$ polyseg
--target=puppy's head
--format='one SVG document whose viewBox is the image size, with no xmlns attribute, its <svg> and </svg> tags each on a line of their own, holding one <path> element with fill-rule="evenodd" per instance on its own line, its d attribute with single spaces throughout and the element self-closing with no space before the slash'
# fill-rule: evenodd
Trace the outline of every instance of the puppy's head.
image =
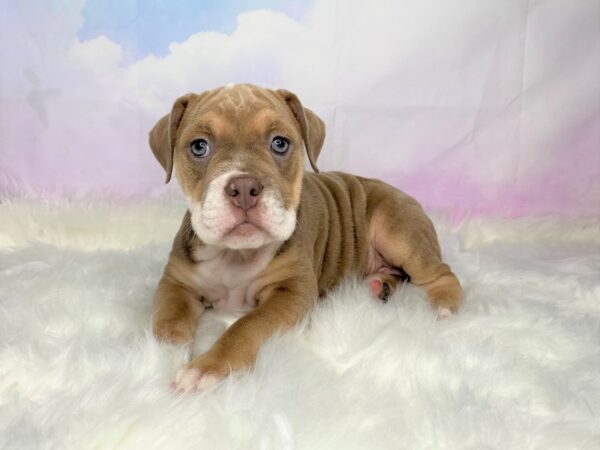
<svg viewBox="0 0 600 450">
<path fill-rule="evenodd" d="M 296 224 L 296 211 L 299 203 L 304 169 L 304 153 L 308 155 L 311 166 L 317 172 L 316 161 L 323 143 L 325 131 L 324 123 L 313 113 L 304 107 L 293 93 L 283 90 L 274 91 L 250 85 L 234 85 L 198 94 L 188 94 L 177 99 L 168 115 L 159 120 L 150 133 L 150 145 L 155 156 L 165 170 L 169 181 L 174 167 L 189 208 L 195 233 L 206 244 L 235 249 L 257 248 L 270 243 L 285 241 L 292 235 Z"/>
</svg>

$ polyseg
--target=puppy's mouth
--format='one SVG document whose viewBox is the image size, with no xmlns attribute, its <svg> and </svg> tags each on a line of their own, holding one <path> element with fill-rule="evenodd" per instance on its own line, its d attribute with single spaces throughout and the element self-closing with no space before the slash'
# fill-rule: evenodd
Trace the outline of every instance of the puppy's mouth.
<svg viewBox="0 0 600 450">
<path fill-rule="evenodd" d="M 245 219 L 239 222 L 230 229 L 227 233 L 227 235 L 246 236 L 251 236 L 259 232 L 264 232 L 265 230 L 260 226 L 255 223 L 246 217 Z"/>
</svg>

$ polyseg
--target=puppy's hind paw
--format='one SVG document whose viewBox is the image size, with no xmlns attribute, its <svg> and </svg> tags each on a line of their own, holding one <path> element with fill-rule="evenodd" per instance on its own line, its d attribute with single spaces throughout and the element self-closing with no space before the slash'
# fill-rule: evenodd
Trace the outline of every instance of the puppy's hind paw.
<svg viewBox="0 0 600 450">
<path fill-rule="evenodd" d="M 376 274 L 366 278 L 365 282 L 366 281 L 373 296 L 379 298 L 383 303 L 387 303 L 393 292 L 393 288 L 388 281 L 387 281 Z"/>
</svg>

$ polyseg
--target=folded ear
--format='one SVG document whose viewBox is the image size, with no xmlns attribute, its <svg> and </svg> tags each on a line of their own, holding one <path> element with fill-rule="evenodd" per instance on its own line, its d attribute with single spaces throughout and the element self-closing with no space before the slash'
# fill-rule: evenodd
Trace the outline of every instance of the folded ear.
<svg viewBox="0 0 600 450">
<path fill-rule="evenodd" d="M 190 93 L 178 98 L 173 105 L 171 113 L 161 118 L 152 129 L 149 134 L 149 143 L 153 153 L 156 158 L 166 172 L 166 183 L 170 182 L 173 166 L 173 156 L 176 137 L 176 134 L 190 100 L 196 94 Z"/>
<path fill-rule="evenodd" d="M 286 102 L 299 124 L 311 166 L 316 173 L 319 173 L 316 163 L 324 142 L 325 134 L 325 124 L 317 115 L 307 108 L 303 107 L 296 95 L 289 91 L 280 89 L 275 92 Z"/>
</svg>

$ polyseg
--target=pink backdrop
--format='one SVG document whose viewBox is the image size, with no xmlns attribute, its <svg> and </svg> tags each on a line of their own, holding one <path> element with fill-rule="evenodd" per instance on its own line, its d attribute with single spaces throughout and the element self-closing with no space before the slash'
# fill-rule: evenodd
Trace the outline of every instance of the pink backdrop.
<svg viewBox="0 0 600 450">
<path fill-rule="evenodd" d="M 384 179 L 417 197 L 429 209 L 450 210 L 458 214 L 594 216 L 600 213 L 600 2 L 592 0 L 505 0 L 407 1 L 371 2 L 318 0 L 297 11 L 255 10 L 244 1 L 233 15 L 231 29 L 213 32 L 207 25 L 172 43 L 158 26 L 152 36 L 165 41 L 165 52 L 130 50 L 128 43 L 101 33 L 81 36 L 91 16 L 84 2 L 38 2 L 10 0 L 0 14 L 0 196 L 136 198 L 164 193 L 163 176 L 147 145 L 147 132 L 156 120 L 168 111 L 174 98 L 189 91 L 200 91 L 232 82 L 249 82 L 292 90 L 327 121 L 328 136 L 319 166 L 326 170 L 343 170 Z M 121 27 L 136 27 L 134 19 L 117 24 Z M 181 16 L 168 19 L 175 30 Z"/>
</svg>

